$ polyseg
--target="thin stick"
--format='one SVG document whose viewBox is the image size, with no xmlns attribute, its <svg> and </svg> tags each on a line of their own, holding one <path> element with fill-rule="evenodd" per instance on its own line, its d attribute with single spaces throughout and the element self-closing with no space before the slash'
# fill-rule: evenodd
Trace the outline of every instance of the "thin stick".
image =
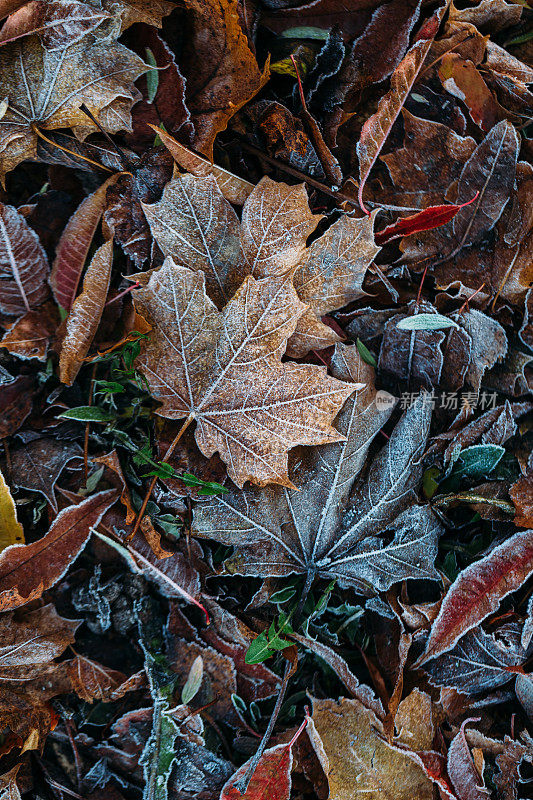
<svg viewBox="0 0 533 800">
<path fill-rule="evenodd" d="M 90 428 L 90 422 L 87 422 L 85 427 L 84 444 L 84 475 L 85 485 L 87 485 L 88 473 L 88 451 Z M 92 370 L 88 401 L 88 406 L 92 406 L 93 400 L 93 394 L 97 367 L 97 363 L 95 363 Z"/>
<path fill-rule="evenodd" d="M 80 105 L 80 109 L 96 126 L 120 157 L 124 166 L 131 172 L 133 167 L 129 159 L 123 150 L 119 147 L 105 130 L 100 123 L 84 103 Z"/>
<path fill-rule="evenodd" d="M 234 785 L 244 795 L 252 777 L 264 752 L 272 734 L 283 703 L 285 698 L 289 680 L 295 670 L 295 666 L 291 662 L 287 661 L 279 693 L 266 730 L 256 752 L 251 760 L 247 770 L 242 779 Z M 309 568 L 303 590 L 294 616 L 293 627 L 297 627 L 299 623 L 302 611 L 312 586 L 316 573 L 316 568 Z"/>
<path fill-rule="evenodd" d="M 462 314 L 465 308 L 469 310 L 469 302 L 482 290 L 485 285 L 484 281 L 479 288 L 468 298 L 465 301 L 459 310 L 458 314 Z"/>
<path fill-rule="evenodd" d="M 144 515 L 147 506 L 157 481 L 157 474 L 151 481 L 148 490 L 145 495 L 141 508 L 139 512 L 132 532 L 128 535 L 124 541 L 128 542 L 132 540 L 137 532 Z M 167 462 L 171 456 L 176 446 L 194 418 L 191 414 L 188 416 L 184 424 L 168 448 L 162 460 L 163 464 Z"/>
<path fill-rule="evenodd" d="M 299 170 L 271 157 L 265 153 L 259 148 L 241 140 L 240 144 L 243 149 L 253 154 L 282 171 L 306 183 L 321 192 L 335 199 L 349 204 L 355 208 L 359 208 L 358 200 L 352 198 L 340 191 L 336 191 Z M 423 210 L 421 208 L 409 207 L 403 207 L 377 203 L 372 201 L 367 201 L 369 205 L 387 210 L 398 211 L 411 211 L 415 212 Z M 356 182 L 351 179 L 350 180 L 357 186 Z"/>
<path fill-rule="evenodd" d="M 40 138 L 49 144 L 69 154 L 70 155 L 85 161 L 98 168 L 113 174 L 113 170 L 85 156 L 74 152 L 50 139 L 42 133 L 42 132 L 34 123 L 31 126 L 32 131 Z"/>
</svg>

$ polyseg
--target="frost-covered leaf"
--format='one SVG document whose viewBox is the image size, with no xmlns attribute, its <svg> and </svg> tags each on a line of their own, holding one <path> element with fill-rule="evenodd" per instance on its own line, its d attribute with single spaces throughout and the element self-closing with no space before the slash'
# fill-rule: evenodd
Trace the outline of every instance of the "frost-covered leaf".
<svg viewBox="0 0 533 800">
<path fill-rule="evenodd" d="M 533 529 L 522 532 L 518 532 L 493 549 L 488 555 L 465 568 L 459 575 L 446 594 L 437 618 L 433 624 L 426 648 L 420 663 L 424 662 L 451 649 L 461 637 L 497 609 L 502 599 L 520 587 L 533 571 Z"/>
<path fill-rule="evenodd" d="M 54 489 L 56 483 L 63 470 L 69 462 L 76 458 L 80 458 L 82 451 L 76 444 L 69 442 L 64 442 L 49 438 L 39 438 L 29 442 L 11 454 L 11 467 L 12 481 L 15 486 L 38 492 L 44 496 L 50 504 L 53 510 L 57 513 L 58 509 Z"/>
<path fill-rule="evenodd" d="M 196 420 L 195 439 L 204 455 L 210 456 L 217 451 L 228 466 L 228 474 L 239 487 L 248 479 L 264 486 L 269 481 L 292 487 L 287 472 L 288 450 L 300 444 L 322 444 L 343 438 L 330 424 L 355 387 L 328 377 L 324 368 L 280 362 L 286 343 L 304 309 L 297 297 L 291 282 L 286 279 L 257 281 L 249 276 L 221 313 L 205 294 L 205 275 L 176 265 L 169 257 L 159 271 L 137 275 L 143 288 L 137 290 L 134 301 L 137 309 L 154 329 L 142 344 L 137 364 L 146 377 L 154 397 L 163 403 L 156 413 L 168 418 Z"/>
<path fill-rule="evenodd" d="M 470 722 L 479 720 L 465 720 L 461 725 L 460 731 L 456 735 L 450 744 L 447 758 L 448 772 L 454 789 L 459 800 L 487 800 L 490 796 L 488 791 L 485 787 L 483 778 L 476 769 L 465 735 L 465 726 Z"/>
<path fill-rule="evenodd" d="M 0 204 L 0 312 L 9 315 L 20 315 L 38 306 L 46 297 L 49 291 L 46 282 L 49 270 L 47 257 L 38 237 L 14 207 Z"/>
<path fill-rule="evenodd" d="M 360 484 L 355 483 L 374 437 L 392 412 L 396 400 L 383 392 L 375 392 L 372 368 L 361 360 L 355 348 L 338 345 L 332 364 L 334 375 L 365 387 L 347 402 L 337 420 L 338 429 L 347 437 L 345 442 L 305 452 L 292 460 L 291 478 L 300 491 L 270 487 L 263 491 L 251 489 L 227 494 L 197 507 L 193 527 L 194 534 L 235 546 L 237 552 L 225 564 L 229 572 L 247 575 L 268 576 L 315 571 L 324 577 L 335 578 L 365 594 L 388 588 L 394 582 L 410 577 L 437 578 L 433 565 L 440 526 L 428 508 L 416 506 L 416 488 L 421 476 L 420 459 L 428 433 L 431 410 L 422 398 L 405 413 L 386 446 L 372 463 L 367 479 Z M 378 535 L 385 530 L 395 530 L 394 538 L 388 544 Z"/>
<path fill-rule="evenodd" d="M 0 31 L 0 44 L 37 33 L 45 48 L 49 50 L 59 49 L 74 44 L 97 27 L 109 16 L 102 8 L 94 7 L 78 0 L 32 0 L 10 16 Z"/>
<path fill-rule="evenodd" d="M 82 139 L 97 128 L 79 108 L 84 103 L 106 131 L 111 133 L 130 128 L 130 110 L 138 95 L 133 82 L 148 69 L 142 60 L 124 46 L 114 41 L 102 43 L 88 36 L 71 46 L 53 51 L 46 50 L 36 35 L 0 47 L 0 95 L 9 97 L 8 109 L 0 122 L 0 173 L 2 177 L 23 160 L 37 157 L 38 137 L 36 128 L 46 131 L 70 127 Z"/>
</svg>

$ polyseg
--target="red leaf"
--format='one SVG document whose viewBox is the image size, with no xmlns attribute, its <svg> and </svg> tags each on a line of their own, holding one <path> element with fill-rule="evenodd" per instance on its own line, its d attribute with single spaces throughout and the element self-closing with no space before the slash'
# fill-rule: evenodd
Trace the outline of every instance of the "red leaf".
<svg viewBox="0 0 533 800">
<path fill-rule="evenodd" d="M 440 227 L 451 221 L 460 209 L 471 204 L 478 197 L 479 191 L 475 195 L 471 200 L 459 205 L 451 204 L 431 206 L 417 213 L 398 220 L 393 224 L 380 231 L 375 234 L 375 244 L 382 245 L 391 240 L 405 236 Z"/>
<path fill-rule="evenodd" d="M 235 785 L 245 776 L 248 768 L 249 761 L 242 765 L 223 787 L 220 796 L 220 800 L 288 800 L 291 792 L 291 774 L 293 761 L 292 748 L 296 740 L 307 724 L 307 717 L 288 744 L 281 744 L 267 749 L 263 754 L 243 795 Z"/>
<path fill-rule="evenodd" d="M 67 224 L 57 247 L 56 256 L 50 275 L 50 283 L 56 301 L 64 310 L 69 311 L 75 298 L 79 282 L 91 243 L 106 203 L 107 188 L 114 183 L 118 176 L 113 175 L 92 194 L 82 202 Z"/>
<path fill-rule="evenodd" d="M 11 545 L 0 553 L 0 611 L 4 611 L 24 605 L 28 601 L 39 597 L 60 579 L 83 548 L 89 538 L 92 528 L 97 525 L 105 512 L 118 498 L 118 492 L 114 489 L 93 495 L 80 503 L 64 509 L 56 518 L 47 534 L 39 540 L 29 545 Z"/>
<path fill-rule="evenodd" d="M 533 572 L 533 529 L 516 534 L 497 547 L 485 557 L 463 570 L 450 588 L 443 602 L 438 615 L 432 627 L 425 651 L 418 663 L 422 663 L 452 648 L 460 638 L 498 608 L 500 601 L 510 593 L 518 589 Z"/>
</svg>

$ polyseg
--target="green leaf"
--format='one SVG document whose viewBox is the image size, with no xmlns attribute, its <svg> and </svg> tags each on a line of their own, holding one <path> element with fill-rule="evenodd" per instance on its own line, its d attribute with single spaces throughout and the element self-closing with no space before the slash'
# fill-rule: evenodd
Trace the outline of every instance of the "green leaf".
<svg viewBox="0 0 533 800">
<path fill-rule="evenodd" d="M 192 665 L 185 685 L 183 686 L 181 698 L 184 705 L 188 705 L 193 699 L 199 691 L 203 678 L 203 660 L 201 656 L 197 656 Z"/>
<path fill-rule="evenodd" d="M 444 329 L 452 327 L 459 327 L 455 322 L 440 314 L 423 313 L 402 319 L 398 322 L 396 327 L 403 330 L 435 330 Z"/>
<path fill-rule="evenodd" d="M 58 415 L 59 418 L 69 419 L 82 422 L 110 422 L 116 419 L 116 416 L 96 406 L 81 406 L 65 411 Z"/>
<path fill-rule="evenodd" d="M 146 47 L 145 50 L 146 55 L 145 62 L 155 68 L 150 70 L 146 73 L 147 93 L 147 99 L 148 103 L 153 103 L 154 100 L 157 93 L 159 82 L 159 72 L 157 68 L 157 63 L 154 54 L 150 48 Z"/>
<path fill-rule="evenodd" d="M 272 654 L 269 648 L 269 644 L 266 632 L 262 632 L 252 641 L 245 655 L 245 664 L 256 664 L 261 663 L 271 657 Z"/>
<path fill-rule="evenodd" d="M 471 479 L 478 479 L 486 477 L 493 471 L 500 461 L 505 453 L 505 449 L 499 445 L 490 444 L 482 445 L 474 445 L 461 451 L 454 465 L 451 475 L 456 478 L 461 477 L 465 477 Z"/>
<path fill-rule="evenodd" d="M 282 32 L 281 35 L 283 38 L 306 39 L 327 40 L 329 33 L 327 29 L 309 26 L 301 26 L 288 29 Z"/>
<path fill-rule="evenodd" d="M 377 367 L 377 363 L 375 358 L 371 352 L 361 340 L 358 337 L 356 340 L 356 346 L 359 354 L 364 362 L 375 368 Z"/>
<path fill-rule="evenodd" d="M 436 479 L 440 473 L 439 467 L 433 466 L 427 469 L 424 473 L 422 481 L 423 481 L 423 490 L 425 495 L 427 499 L 431 499 L 434 495 L 437 490 L 439 484 Z"/>
</svg>

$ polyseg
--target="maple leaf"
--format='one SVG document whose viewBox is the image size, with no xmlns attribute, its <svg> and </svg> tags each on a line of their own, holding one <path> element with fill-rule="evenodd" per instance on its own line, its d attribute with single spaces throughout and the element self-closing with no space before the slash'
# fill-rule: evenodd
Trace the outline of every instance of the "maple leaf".
<svg viewBox="0 0 533 800">
<path fill-rule="evenodd" d="M 4 175 L 25 159 L 37 157 L 38 130 L 45 131 L 71 127 L 79 138 L 83 138 L 97 128 L 80 109 L 83 103 L 109 133 L 131 128 L 130 119 L 131 107 L 139 95 L 132 83 L 149 68 L 138 56 L 117 42 L 99 42 L 89 35 L 73 45 L 53 51 L 46 50 L 36 35 L 0 47 L 0 95 L 8 98 L 8 107 L 0 123 L 0 175 Z"/>
<path fill-rule="evenodd" d="M 417 485 L 421 476 L 420 459 L 428 434 L 431 412 L 422 397 L 405 413 L 386 446 L 372 463 L 366 480 L 355 485 L 374 437 L 392 412 L 396 400 L 385 393 L 376 396 L 372 368 L 362 362 L 355 348 L 338 344 L 332 362 L 333 374 L 344 381 L 364 382 L 366 387 L 346 403 L 336 424 L 347 441 L 306 452 L 293 461 L 291 477 L 301 490 L 295 491 L 273 487 L 261 491 L 251 488 L 239 493 L 231 492 L 195 508 L 193 534 L 233 545 L 237 551 L 225 564 L 230 573 L 260 576 L 285 576 L 292 573 L 317 573 L 324 577 L 334 578 L 366 595 L 388 588 L 396 581 L 411 577 L 438 579 L 433 565 L 440 526 L 428 508 L 414 505 Z M 397 532 L 389 545 L 378 535 L 391 529 Z"/>
<path fill-rule="evenodd" d="M 165 255 L 170 256 L 178 263 L 191 269 L 205 271 L 207 291 L 211 299 L 220 306 L 226 302 L 248 274 L 255 278 L 282 277 L 294 270 L 294 284 L 299 298 L 310 306 L 299 319 L 287 350 L 289 356 L 300 357 L 312 349 L 321 349 L 339 341 L 338 334 L 321 322 L 320 317 L 364 295 L 362 285 L 366 271 L 380 249 L 374 242 L 373 229 L 376 212 L 369 218 L 357 219 L 344 214 L 307 249 L 306 241 L 323 217 L 311 213 L 304 185 L 290 186 L 264 177 L 244 201 L 241 225 L 229 201 L 224 198 L 216 176 L 197 178 L 191 175 L 179 175 L 166 185 L 160 202 L 142 206 L 154 237 Z"/>
<path fill-rule="evenodd" d="M 159 271 L 139 274 L 137 278 L 143 288 L 137 290 L 134 300 L 136 309 L 152 326 L 153 332 L 141 345 L 141 353 L 137 362 L 147 379 L 153 396 L 163 403 L 156 413 L 171 419 L 197 420 L 195 437 L 200 450 L 209 457 L 217 450 L 228 467 L 228 474 L 239 487 L 248 479 L 264 486 L 269 481 L 292 487 L 287 474 L 288 450 L 300 444 L 316 444 L 337 441 L 343 437 L 332 427 L 331 422 L 355 387 L 328 377 L 324 368 L 280 362 L 286 343 L 305 307 L 300 303 L 290 282 L 247 278 L 222 312 L 206 297 L 204 272 L 192 272 L 167 258 Z"/>
<path fill-rule="evenodd" d="M 48 291 L 46 280 L 49 270 L 47 257 L 37 235 L 28 225 L 24 218 L 12 206 L 0 204 L 0 312 L 10 315 L 19 315 L 36 307 L 46 298 Z"/>
<path fill-rule="evenodd" d="M 44 46 L 47 50 L 59 49 L 73 44 L 100 25 L 109 15 L 100 8 L 92 8 L 87 3 L 76 0 L 34 0 L 26 3 L 23 8 L 10 15 L 0 31 L 0 44 L 37 33 Z"/>
</svg>

